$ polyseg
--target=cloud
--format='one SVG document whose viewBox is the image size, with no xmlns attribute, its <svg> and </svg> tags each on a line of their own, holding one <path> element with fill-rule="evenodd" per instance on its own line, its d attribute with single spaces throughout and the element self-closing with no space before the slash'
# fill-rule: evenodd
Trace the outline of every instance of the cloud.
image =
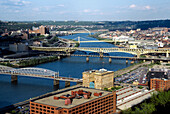
<svg viewBox="0 0 170 114">
<path fill-rule="evenodd" d="M 64 7 L 66 5 L 60 4 L 56 5 L 59 7 Z"/>
<path fill-rule="evenodd" d="M 137 5 L 133 4 L 128 7 L 130 8 L 136 8 L 136 6 Z"/>
<path fill-rule="evenodd" d="M 30 1 L 22 0 L 6 0 L 0 3 L 5 6 L 23 6 L 27 5 L 31 3 Z"/>
<path fill-rule="evenodd" d="M 81 12 L 86 13 L 93 13 L 101 11 L 97 9 L 93 10 L 89 9 L 85 9 Z"/>
<path fill-rule="evenodd" d="M 143 9 L 149 10 L 152 8 L 148 5 L 143 7 L 145 8 Z"/>
<path fill-rule="evenodd" d="M 91 12 L 91 10 L 89 9 L 84 9 L 83 12 L 86 13 Z"/>
<path fill-rule="evenodd" d="M 38 8 L 34 8 L 31 10 L 38 12 L 36 11 L 40 11 L 40 9 Z"/>
<path fill-rule="evenodd" d="M 134 4 L 133 4 L 129 6 L 130 9 L 141 10 L 151 10 L 152 9 L 151 6 L 148 5 L 144 6 L 138 6 Z"/>
</svg>

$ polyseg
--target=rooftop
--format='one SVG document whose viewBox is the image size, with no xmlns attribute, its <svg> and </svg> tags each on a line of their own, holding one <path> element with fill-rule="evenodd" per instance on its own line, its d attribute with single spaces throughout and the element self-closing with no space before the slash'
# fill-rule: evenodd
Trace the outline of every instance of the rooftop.
<svg viewBox="0 0 170 114">
<path fill-rule="evenodd" d="M 47 97 L 33 101 L 36 103 L 38 103 L 52 106 L 64 108 L 71 108 L 76 106 L 87 102 L 93 100 L 97 98 L 102 97 L 106 95 L 110 94 L 113 92 L 104 91 L 95 89 L 87 88 L 86 88 L 79 86 L 80 87 L 72 88 L 64 89 L 63 91 L 59 90 L 61 91 L 57 93 L 48 97 Z M 65 99 L 63 98 L 61 98 L 61 96 L 68 97 L 70 95 L 71 98 L 72 96 L 71 94 L 73 93 L 70 91 L 81 91 L 79 90 L 83 90 L 83 92 L 90 92 L 92 93 L 90 98 L 88 99 L 86 99 L 82 96 L 79 97 L 81 98 L 74 97 L 71 104 L 67 105 L 65 105 Z M 102 95 L 100 96 L 94 96 L 94 93 L 102 93 Z M 56 98 L 58 99 L 55 99 Z"/>
<path fill-rule="evenodd" d="M 117 95 L 117 108 L 122 110 L 126 110 L 124 109 L 129 108 L 137 104 L 150 97 L 151 97 L 151 94 L 149 94 L 155 91 L 153 90 L 139 89 L 137 88 L 125 87 L 120 90 L 118 90 L 116 91 Z"/>
<path fill-rule="evenodd" d="M 112 71 L 107 71 L 106 69 L 102 68 L 103 69 L 95 70 L 91 70 L 83 72 L 83 73 L 87 73 L 92 74 L 92 73 L 98 75 L 104 75 L 109 74 L 114 72 Z"/>
</svg>

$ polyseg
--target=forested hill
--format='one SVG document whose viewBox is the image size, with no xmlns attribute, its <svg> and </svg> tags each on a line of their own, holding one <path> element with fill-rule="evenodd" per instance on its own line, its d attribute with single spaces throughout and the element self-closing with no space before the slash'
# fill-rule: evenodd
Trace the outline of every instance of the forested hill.
<svg viewBox="0 0 170 114">
<path fill-rule="evenodd" d="M 24 29 L 29 29 L 33 27 L 31 26 L 35 26 L 36 27 L 42 25 L 74 25 L 87 25 L 85 26 L 95 25 L 93 29 L 95 29 L 97 25 L 98 26 L 102 26 L 102 29 L 117 30 L 127 30 L 141 28 L 143 30 L 150 28 L 157 27 L 169 27 L 170 29 L 170 20 L 152 20 L 148 21 L 38 21 L 30 22 L 32 21 L 20 22 L 6 22 L 0 21 L 0 32 L 4 32 L 5 29 L 8 29 L 8 31 Z"/>
</svg>

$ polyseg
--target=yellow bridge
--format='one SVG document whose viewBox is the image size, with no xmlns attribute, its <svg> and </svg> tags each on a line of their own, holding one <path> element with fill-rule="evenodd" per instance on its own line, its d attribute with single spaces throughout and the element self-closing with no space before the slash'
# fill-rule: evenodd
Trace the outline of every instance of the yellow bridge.
<svg viewBox="0 0 170 114">
<path fill-rule="evenodd" d="M 103 55 L 103 53 L 117 52 L 121 52 L 128 53 L 135 55 L 139 58 L 141 54 L 142 55 L 152 53 L 162 53 L 166 54 L 167 59 L 169 57 L 170 49 L 138 49 L 122 48 L 93 48 L 89 47 L 91 48 L 87 47 L 39 47 L 31 46 L 29 47 L 33 50 L 44 51 L 60 51 L 68 53 L 66 54 L 73 52 L 77 50 L 80 51 L 85 51 L 96 52 L 100 54 L 100 57 L 104 56 Z"/>
</svg>

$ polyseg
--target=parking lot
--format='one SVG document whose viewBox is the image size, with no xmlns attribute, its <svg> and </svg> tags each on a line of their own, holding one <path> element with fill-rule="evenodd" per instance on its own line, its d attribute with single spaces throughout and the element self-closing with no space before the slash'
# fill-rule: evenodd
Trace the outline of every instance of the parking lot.
<svg viewBox="0 0 170 114">
<path fill-rule="evenodd" d="M 135 69 L 137 70 L 132 71 L 129 73 L 124 74 L 119 77 L 117 77 L 115 78 L 115 82 L 126 83 L 132 84 L 134 81 L 137 81 L 141 84 L 145 84 L 146 82 L 146 75 L 148 71 L 148 68 L 146 67 L 141 67 L 139 68 Z"/>
</svg>

